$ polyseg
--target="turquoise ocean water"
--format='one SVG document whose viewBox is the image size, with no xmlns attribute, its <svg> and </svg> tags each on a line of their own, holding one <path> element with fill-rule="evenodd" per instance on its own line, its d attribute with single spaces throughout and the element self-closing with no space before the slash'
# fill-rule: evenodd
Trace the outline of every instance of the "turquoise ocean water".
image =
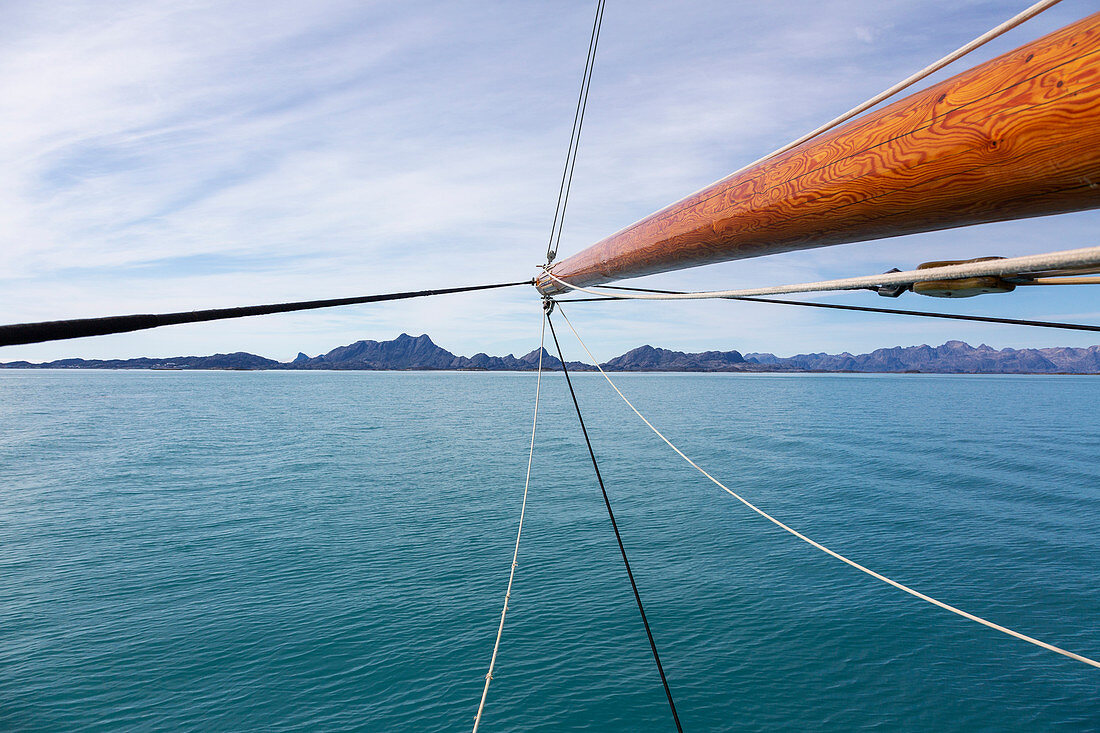
<svg viewBox="0 0 1100 733">
<path fill-rule="evenodd" d="M 484 373 L 0 371 L 0 730 L 291 730 L 462 731 L 472 723 L 499 616 L 519 510 L 535 375 Z M 617 380 L 639 408 L 700 464 L 787 523 L 863 564 L 968 611 L 1087 656 L 1100 657 L 1100 378 L 897 375 L 620 375 Z M 691 470 L 629 412 L 597 374 L 575 380 L 685 730 L 969 731 L 1100 730 L 1100 671 L 965 621 L 864 576 L 776 529 Z M 527 523 L 502 649 L 484 720 L 485 731 L 670 730 L 666 704 L 560 373 L 547 377 Z"/>
</svg>

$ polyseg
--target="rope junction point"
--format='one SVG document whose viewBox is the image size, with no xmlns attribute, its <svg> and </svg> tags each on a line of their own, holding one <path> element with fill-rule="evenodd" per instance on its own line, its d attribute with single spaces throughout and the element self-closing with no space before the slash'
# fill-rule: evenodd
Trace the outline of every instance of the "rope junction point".
<svg viewBox="0 0 1100 733">
<path fill-rule="evenodd" d="M 571 329 L 581 346 L 611 387 L 637 416 L 666 444 L 682 458 L 709 480 L 754 512 L 780 528 L 828 555 L 872 577 L 915 597 L 955 614 L 1005 634 L 1096 668 L 1100 668 L 1100 662 L 1026 635 L 995 623 L 938 600 L 874 571 L 844 556 L 790 527 L 758 507 L 728 487 L 701 467 L 685 454 L 662 433 L 631 403 L 600 366 L 599 362 L 589 349 L 563 310 L 559 307 L 559 312 Z"/>
</svg>

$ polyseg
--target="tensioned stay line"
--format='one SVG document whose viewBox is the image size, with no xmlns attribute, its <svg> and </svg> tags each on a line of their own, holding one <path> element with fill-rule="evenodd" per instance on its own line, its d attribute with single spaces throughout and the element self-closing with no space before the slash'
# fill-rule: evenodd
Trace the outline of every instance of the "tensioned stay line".
<svg viewBox="0 0 1100 733">
<path fill-rule="evenodd" d="M 866 574 L 920 599 L 963 617 L 1023 641 L 1100 669 L 1100 662 L 1053 645 L 992 622 L 929 596 L 872 570 L 811 539 L 772 516 L 732 490 L 701 467 L 685 454 L 651 423 L 618 388 L 600 365 L 560 306 L 559 311 L 583 348 L 610 386 L 640 419 L 665 443 L 682 458 L 704 476 L 747 507 L 780 528 L 819 550 Z"/>
<path fill-rule="evenodd" d="M 924 68 L 865 101 L 841 115 L 779 148 L 738 169 L 716 183 L 729 179 L 817 137 L 837 127 L 928 77 L 1060 2 L 1062 0 L 1040 0 L 1019 13 Z M 710 184 L 696 193 L 703 191 L 716 184 Z"/>
<path fill-rule="evenodd" d="M 664 689 L 677 731 L 683 733 L 672 695 L 644 609 L 625 549 L 594 452 L 569 375 L 564 356 L 551 319 L 548 312 L 546 320 L 549 325 L 579 422 L 602 494 L 608 514 L 647 636 L 651 649 Z"/>
<path fill-rule="evenodd" d="M 580 91 L 578 97 L 573 126 L 553 221 L 547 251 L 547 263 L 551 262 L 556 255 L 563 225 L 579 144 L 580 138 L 599 38 L 605 4 L 605 0 L 598 0 L 597 7 L 592 29 Z"/>
<path fill-rule="evenodd" d="M 1014 16 L 956 50 L 864 102 L 840 116 L 737 171 L 741 172 L 791 149 L 834 128 L 917 83 L 1003 34 L 1053 6 L 1062 0 L 1040 0 Z"/>
<path fill-rule="evenodd" d="M 517 565 L 518 553 L 522 533 L 532 468 L 540 396 L 543 358 L 545 347 L 546 314 L 542 319 L 534 412 L 532 420 L 531 437 L 528 462 L 515 544 L 506 592 L 497 633 L 483 690 L 473 726 L 473 733 L 477 733 L 496 662 Z"/>
<path fill-rule="evenodd" d="M 398 300 L 533 284 L 533 279 L 517 282 L 382 294 L 331 299 L 156 314 L 139 314 L 4 325 L 0 327 L 0 346 L 6 346 L 129 332 L 170 325 L 228 319 L 367 303 Z"/>
<path fill-rule="evenodd" d="M 923 282 L 990 276 L 1008 276 L 1030 273 L 1076 269 L 1081 268 L 1100 269 L 1100 245 L 1082 248 L 1012 257 L 968 262 L 922 269 L 793 284 L 752 288 L 678 293 L 616 293 L 575 285 L 563 280 L 544 267 L 544 274 L 555 282 L 569 289 L 597 296 L 614 297 L 623 299 L 662 300 L 724 299 L 734 296 L 753 296 L 867 289 L 887 285 L 910 285 Z"/>
<path fill-rule="evenodd" d="M 1056 322 L 963 314 L 955 314 L 862 306 L 741 296 L 728 296 L 723 299 L 752 302 L 865 312 L 892 314 L 969 321 L 1084 331 L 1100 332 L 1100 326 L 1096 325 Z M 682 294 L 684 291 L 678 291 L 605 285 L 604 289 L 666 294 Z M 601 296 L 591 298 L 558 300 L 557 303 L 568 302 L 620 301 L 623 299 L 612 296 Z"/>
</svg>

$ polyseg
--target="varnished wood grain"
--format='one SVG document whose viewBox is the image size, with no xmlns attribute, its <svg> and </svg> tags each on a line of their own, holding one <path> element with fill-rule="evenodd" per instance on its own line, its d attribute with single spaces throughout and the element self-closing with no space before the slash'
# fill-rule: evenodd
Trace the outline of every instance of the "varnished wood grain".
<svg viewBox="0 0 1100 733">
<path fill-rule="evenodd" d="M 652 215 L 555 265 L 554 275 L 580 286 L 722 261 L 982 223 L 1067 212 L 1100 207 L 1100 16 L 1099 12 L 1040 39 L 844 125 L 779 156 L 719 182 Z M 544 277 L 538 283 L 544 293 L 560 292 L 561 288 Z"/>
</svg>

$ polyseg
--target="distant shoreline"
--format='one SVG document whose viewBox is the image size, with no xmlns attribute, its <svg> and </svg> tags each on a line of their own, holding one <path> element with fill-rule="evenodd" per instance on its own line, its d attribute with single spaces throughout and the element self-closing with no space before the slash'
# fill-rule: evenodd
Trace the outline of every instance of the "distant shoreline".
<svg viewBox="0 0 1100 733">
<path fill-rule="evenodd" d="M 533 374 L 538 370 L 530 369 L 515 370 L 497 369 L 434 369 L 430 368 L 374 369 L 337 368 L 323 369 L 234 368 L 218 367 L 190 368 L 128 367 L 69 367 L 31 366 L 9 366 L 0 362 L 0 370 L 68 372 L 159 372 L 183 373 L 200 372 L 245 372 L 249 373 L 270 372 L 299 373 L 430 373 L 434 374 L 451 373 L 486 374 Z M 801 370 L 796 369 L 756 370 L 672 370 L 650 369 L 618 370 L 606 369 L 611 373 L 618 375 L 652 374 L 657 375 L 711 375 L 734 376 L 777 375 L 845 375 L 944 376 L 972 376 L 995 377 L 1020 376 L 1068 376 L 1091 377 L 1100 376 L 1100 372 L 980 372 L 942 371 Z M 588 369 L 578 373 L 598 376 L 598 370 Z"/>
<path fill-rule="evenodd" d="M 718 350 L 691 353 L 646 346 L 637 347 L 600 365 L 605 371 L 621 373 L 673 373 L 970 374 L 1067 375 L 1100 374 L 1100 346 L 1029 349 L 993 349 L 985 344 L 975 347 L 960 341 L 949 341 L 937 347 L 925 345 L 879 349 L 865 354 L 837 354 L 813 353 L 781 358 L 773 354 Z M 362 340 L 313 357 L 300 353 L 293 361 L 283 362 L 244 352 L 198 356 L 87 360 L 75 358 L 38 363 L 23 361 L 0 363 L 0 369 L 85 369 L 163 371 L 414 371 L 527 372 L 542 367 L 553 372 L 561 369 L 561 362 L 549 352 L 536 350 L 520 357 L 510 354 L 502 357 L 479 353 L 471 357 L 459 356 L 435 344 L 427 334 L 416 337 L 404 334 L 390 341 Z M 595 371 L 596 367 L 583 362 L 568 362 L 569 371 Z"/>
</svg>

